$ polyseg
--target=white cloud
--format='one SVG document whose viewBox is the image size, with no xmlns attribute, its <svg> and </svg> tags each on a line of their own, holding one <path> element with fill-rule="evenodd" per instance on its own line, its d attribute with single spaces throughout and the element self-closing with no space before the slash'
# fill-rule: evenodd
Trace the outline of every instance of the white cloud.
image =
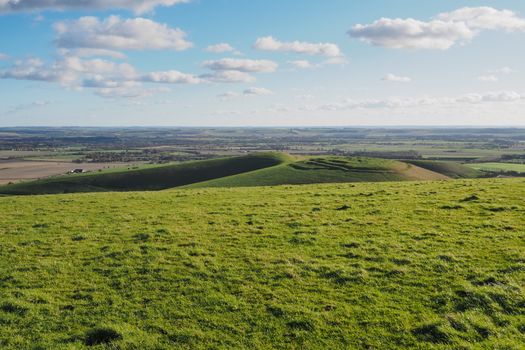
<svg viewBox="0 0 525 350">
<path fill-rule="evenodd" d="M 430 21 L 426 22 L 410 18 L 406 19 L 399 19 L 382 18 L 366 25 L 360 24 L 355 25 L 348 33 L 351 37 L 360 39 L 365 42 L 378 46 L 396 49 L 435 49 L 446 50 L 458 43 L 467 42 L 484 30 L 525 31 L 525 19 L 521 18 L 514 12 L 507 10 L 499 10 L 489 7 L 465 7 L 452 12 L 442 13 L 438 15 Z"/>
<path fill-rule="evenodd" d="M 525 96 L 513 91 L 503 91 L 501 92 L 495 92 L 487 93 L 482 95 L 482 101 L 489 102 L 512 102 L 520 100 L 525 98 Z"/>
<path fill-rule="evenodd" d="M 424 22 L 413 19 L 396 19 L 382 18 L 368 25 L 355 25 L 349 32 L 350 36 L 354 37 L 371 44 L 388 48 L 399 49 L 448 49 L 454 45 L 457 41 L 470 39 L 475 36 L 474 32 L 467 27 L 465 23 L 459 22 L 460 23 L 438 21 Z"/>
<path fill-rule="evenodd" d="M 263 72 L 267 73 L 274 72 L 278 68 L 278 64 L 272 61 L 266 60 L 235 59 L 229 58 L 219 60 L 211 61 L 204 61 L 203 66 L 216 71 L 236 71 L 248 73 Z"/>
<path fill-rule="evenodd" d="M 274 93 L 270 90 L 265 88 L 251 87 L 252 88 L 245 89 L 242 93 L 246 96 L 256 96 L 267 95 L 271 95 Z"/>
<path fill-rule="evenodd" d="M 210 74 L 205 74 L 200 76 L 201 79 L 212 82 L 219 83 L 247 83 L 255 81 L 255 78 L 249 74 L 244 72 L 233 70 L 227 70 L 223 71 L 217 71 Z"/>
<path fill-rule="evenodd" d="M 473 105 L 491 103 L 513 103 L 525 99 L 525 94 L 520 94 L 513 91 L 502 91 L 498 92 L 476 93 L 466 94 L 454 97 L 392 97 L 384 99 L 372 99 L 358 100 L 348 99 L 342 102 L 326 104 L 310 108 L 314 110 L 329 111 L 344 111 L 358 109 L 391 109 L 412 108 L 429 106 L 440 107 L 451 107 L 463 105 Z"/>
<path fill-rule="evenodd" d="M 0 52 L 0 60 L 8 60 L 9 58 L 10 57 L 6 54 Z"/>
<path fill-rule="evenodd" d="M 499 81 L 501 76 L 505 75 L 509 75 L 515 72 L 514 70 L 509 67 L 503 67 L 498 69 L 492 70 L 490 70 L 485 74 L 478 76 L 478 80 L 482 82 L 497 82 Z"/>
<path fill-rule="evenodd" d="M 339 57 L 335 57 L 327 59 L 322 63 L 325 65 L 341 65 L 343 66 L 348 64 L 349 62 L 347 58 L 343 56 Z"/>
<path fill-rule="evenodd" d="M 508 10 L 500 10 L 489 7 L 466 7 L 453 11 L 439 14 L 436 18 L 439 20 L 447 22 L 464 22 L 470 29 L 478 31 L 483 30 L 504 30 L 509 32 L 516 31 L 525 31 L 525 19 L 519 17 L 515 12 Z"/>
<path fill-rule="evenodd" d="M 156 6 L 171 6 L 183 3 L 187 3 L 191 0 L 84 0 L 80 1 L 74 0 L 0 0 L 0 13 L 23 12 L 28 12 L 49 10 L 54 11 L 77 10 L 98 10 L 121 9 L 126 9 L 131 10 L 138 14 L 152 11 Z"/>
<path fill-rule="evenodd" d="M 202 79 L 194 75 L 178 72 L 180 71 L 170 70 L 172 71 L 157 72 L 153 72 L 141 77 L 140 81 L 147 82 L 161 83 L 176 84 L 198 84 L 202 82 Z"/>
<path fill-rule="evenodd" d="M 0 79 L 13 79 L 51 82 L 58 83 L 67 88 L 78 90 L 85 88 L 95 89 L 95 93 L 103 97 L 133 97 L 146 96 L 156 92 L 164 92 L 166 88 L 144 88 L 142 83 L 183 84 L 197 84 L 205 82 L 200 78 L 191 74 L 187 74 L 176 71 L 153 72 L 144 74 L 138 73 L 134 67 L 126 63 L 117 63 L 100 59 L 85 60 L 78 57 L 71 57 L 67 56 L 48 65 L 37 59 L 32 59 L 21 61 L 17 61 L 9 68 L 0 70 Z"/>
<path fill-rule="evenodd" d="M 317 66 L 306 60 L 295 60 L 293 61 L 288 61 L 288 63 L 292 65 L 296 68 L 303 69 L 309 69 L 314 68 Z"/>
<path fill-rule="evenodd" d="M 246 89 L 241 93 L 230 91 L 223 93 L 217 96 L 219 98 L 222 100 L 229 100 L 243 96 L 262 96 L 273 95 L 273 91 L 270 90 L 265 88 L 253 87 L 251 87 Z"/>
<path fill-rule="evenodd" d="M 83 17 L 77 20 L 57 22 L 54 27 L 57 35 L 55 42 L 58 47 L 69 49 L 84 49 L 107 50 L 115 51 L 122 50 L 171 50 L 182 51 L 190 48 L 194 45 L 186 39 L 186 33 L 179 28 L 172 29 L 165 24 L 161 24 L 145 18 L 123 19 L 117 16 L 111 16 L 103 20 L 93 17 Z"/>
<path fill-rule="evenodd" d="M 497 76 L 493 75 L 483 75 L 478 77 L 478 80 L 482 82 L 498 82 L 499 80 Z"/>
<path fill-rule="evenodd" d="M 407 83 L 412 81 L 413 80 L 409 77 L 404 76 L 400 76 L 389 73 L 389 74 L 382 78 L 383 81 L 392 82 L 396 82 Z"/>
<path fill-rule="evenodd" d="M 0 71 L 0 78 L 3 79 L 29 80 L 51 82 L 60 82 L 65 83 L 68 81 L 74 80 L 76 76 L 73 71 L 68 71 L 64 66 L 62 62 L 56 62 L 50 66 L 45 66 L 44 62 L 38 59 L 29 59 L 25 60 L 19 60 L 14 63 L 14 65 L 9 68 Z"/>
<path fill-rule="evenodd" d="M 205 51 L 215 53 L 220 53 L 231 52 L 235 51 L 235 47 L 234 49 L 230 44 L 226 43 L 218 43 L 220 44 L 211 45 L 206 48 Z"/>
<path fill-rule="evenodd" d="M 266 37 L 258 38 L 254 46 L 255 49 L 266 51 L 274 51 L 291 52 L 299 54 L 318 55 L 329 57 L 337 57 L 342 56 L 341 51 L 337 45 L 332 43 L 312 43 L 296 41 L 290 42 L 282 42 L 270 36 Z"/>
<path fill-rule="evenodd" d="M 128 57 L 121 52 L 112 50 L 102 49 L 81 48 L 79 49 L 58 49 L 59 54 L 63 56 L 84 57 L 109 57 L 117 59 L 125 59 Z"/>
</svg>

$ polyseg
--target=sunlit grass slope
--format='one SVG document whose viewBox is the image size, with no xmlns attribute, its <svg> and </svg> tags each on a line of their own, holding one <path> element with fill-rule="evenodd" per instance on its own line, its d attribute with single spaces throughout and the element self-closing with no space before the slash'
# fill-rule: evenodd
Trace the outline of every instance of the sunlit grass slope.
<svg viewBox="0 0 525 350">
<path fill-rule="evenodd" d="M 418 160 L 410 160 L 409 163 L 428 170 L 443 174 L 452 178 L 477 178 L 483 176 L 483 173 L 472 167 L 467 166 L 457 162 L 447 161 Z"/>
<path fill-rule="evenodd" d="M 241 173 L 277 165 L 289 160 L 288 156 L 278 153 L 260 153 L 244 156 L 191 162 L 133 170 L 63 176 L 30 182 L 26 182 L 0 187 L 0 194 L 47 194 L 108 191 L 130 191 L 159 190 L 181 186 L 189 184 Z"/>
<path fill-rule="evenodd" d="M 5 349 L 292 349 L 523 349 L 525 338 L 525 179 L 493 179 L 448 181 L 313 185 L 223 189 L 215 188 L 151 192 L 109 193 L 0 198 L 0 348 Z"/>
<path fill-rule="evenodd" d="M 307 160 L 285 164 L 278 166 L 232 176 L 194 184 L 189 187 L 230 187 L 253 186 L 268 186 L 286 184 L 342 183 L 347 182 L 373 182 L 419 180 L 440 180 L 447 179 L 447 176 L 409 164 L 397 161 L 373 158 L 355 157 L 314 157 Z"/>
</svg>

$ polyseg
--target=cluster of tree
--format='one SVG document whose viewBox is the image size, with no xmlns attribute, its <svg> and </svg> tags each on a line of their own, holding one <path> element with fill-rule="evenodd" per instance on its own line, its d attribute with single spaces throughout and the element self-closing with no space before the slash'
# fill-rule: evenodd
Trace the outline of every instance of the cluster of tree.
<svg viewBox="0 0 525 350">
<path fill-rule="evenodd" d="M 109 152 L 91 152 L 86 154 L 82 157 L 73 161 L 76 163 L 108 163 L 121 162 L 126 163 L 137 162 L 160 163 L 178 162 L 185 161 L 207 159 L 211 157 L 207 155 L 191 153 L 187 154 L 172 154 L 168 152 L 164 152 L 157 150 L 146 149 L 141 151 L 131 151 Z"/>
<path fill-rule="evenodd" d="M 354 151 L 350 152 L 337 149 L 335 149 L 330 152 L 332 155 L 345 156 L 354 156 L 375 158 L 392 159 L 421 159 L 422 155 L 419 152 L 411 150 L 407 151 Z"/>
</svg>

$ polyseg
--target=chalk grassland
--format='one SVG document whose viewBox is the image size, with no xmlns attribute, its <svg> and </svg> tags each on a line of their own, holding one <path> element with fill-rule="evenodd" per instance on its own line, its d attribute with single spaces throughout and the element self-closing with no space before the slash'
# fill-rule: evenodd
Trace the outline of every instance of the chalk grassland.
<svg viewBox="0 0 525 350">
<path fill-rule="evenodd" d="M 416 160 L 408 160 L 407 162 L 416 166 L 445 175 L 451 178 L 477 178 L 483 176 L 483 173 L 475 168 L 467 166 L 457 162 L 447 161 Z"/>
<path fill-rule="evenodd" d="M 50 194 L 83 192 L 159 190 L 186 185 L 191 183 L 209 180 L 218 177 L 228 176 L 280 164 L 287 161 L 289 157 L 283 154 L 269 153 L 262 153 L 253 155 L 191 162 L 161 166 L 145 167 L 137 169 L 126 169 L 105 173 L 81 174 L 83 175 L 50 178 L 27 183 L 22 183 L 4 187 L 0 187 L 0 194 Z"/>
<path fill-rule="evenodd" d="M 145 192 L 84 194 L 26 197 L 0 197 L 0 349 L 268 349 L 523 349 L 525 338 L 525 179 L 487 179 L 451 181 L 312 185 L 225 189 L 219 188 Z"/>
<path fill-rule="evenodd" d="M 33 180 L 58 175 L 62 175 L 71 170 L 77 168 L 81 168 L 87 171 L 96 171 L 101 169 L 127 166 L 127 164 L 109 163 L 95 163 L 75 164 L 66 162 L 34 161 L 0 161 L 0 186 L 12 182 Z"/>
<path fill-rule="evenodd" d="M 445 180 L 447 176 L 406 163 L 383 159 L 359 157 L 302 157 L 304 160 L 281 153 L 256 153 L 239 157 L 224 158 L 136 169 L 75 176 L 59 177 L 4 187 L 0 187 L 0 194 L 47 194 L 114 191 L 160 190 L 191 185 L 198 187 L 222 187 L 267 186 L 285 184 L 297 184 L 396 181 L 419 180 Z"/>
<path fill-rule="evenodd" d="M 505 163 L 480 163 L 478 164 L 470 164 L 468 165 L 474 169 L 492 172 L 510 172 L 525 173 L 525 164 Z"/>
<path fill-rule="evenodd" d="M 396 161 L 361 157 L 313 157 L 302 161 L 282 164 L 278 166 L 232 176 L 194 184 L 187 187 L 232 187 L 255 186 L 269 186 L 287 184 L 337 183 L 350 182 L 373 182 L 419 180 L 445 180 L 446 176 L 405 163 Z"/>
</svg>

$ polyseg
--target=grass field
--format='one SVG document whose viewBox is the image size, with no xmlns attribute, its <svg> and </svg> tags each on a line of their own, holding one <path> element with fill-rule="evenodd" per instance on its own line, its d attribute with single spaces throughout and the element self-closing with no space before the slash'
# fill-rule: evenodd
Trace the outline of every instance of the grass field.
<svg viewBox="0 0 525 350">
<path fill-rule="evenodd" d="M 340 157 L 326 157 L 314 157 L 299 162 L 287 163 L 278 166 L 232 176 L 193 184 L 188 187 L 232 187 L 255 186 L 270 186 L 286 184 L 340 183 L 349 182 L 373 182 L 419 180 L 442 180 L 448 178 L 443 175 L 401 162 L 381 159 L 357 157 L 350 158 Z"/>
<path fill-rule="evenodd" d="M 522 349 L 525 342 L 525 206 L 525 181 L 521 179 L 486 179 L 437 182 L 417 182 L 315 185 L 222 189 L 196 189 L 155 192 L 106 193 L 0 198 L 0 349 L 234 349 Z"/>
<path fill-rule="evenodd" d="M 525 173 L 525 164 L 505 163 L 478 163 L 476 164 L 469 164 L 470 167 L 477 170 L 492 172 L 512 172 Z"/>
<path fill-rule="evenodd" d="M 392 181 L 423 180 L 446 180 L 447 176 L 403 162 L 375 158 L 353 157 L 305 157 L 301 160 L 282 153 L 256 153 L 250 155 L 160 166 L 146 167 L 135 169 L 119 169 L 102 173 L 60 177 L 13 185 L 0 188 L 0 194 L 49 194 L 110 191 L 160 190 L 183 186 L 196 187 L 224 187 L 267 186 L 285 184 L 297 184 Z"/>
<path fill-rule="evenodd" d="M 160 190 L 232 175 L 277 165 L 290 160 L 287 155 L 275 153 L 261 153 L 244 156 L 182 163 L 178 164 L 159 166 L 146 166 L 135 169 L 116 169 L 110 172 L 62 176 L 30 182 L 19 183 L 8 186 L 0 187 L 0 194 L 53 194 L 86 192 Z"/>
<path fill-rule="evenodd" d="M 456 162 L 446 161 L 416 160 L 410 160 L 409 163 L 447 176 L 451 178 L 476 178 L 481 177 L 483 173 L 471 167 Z"/>
</svg>

